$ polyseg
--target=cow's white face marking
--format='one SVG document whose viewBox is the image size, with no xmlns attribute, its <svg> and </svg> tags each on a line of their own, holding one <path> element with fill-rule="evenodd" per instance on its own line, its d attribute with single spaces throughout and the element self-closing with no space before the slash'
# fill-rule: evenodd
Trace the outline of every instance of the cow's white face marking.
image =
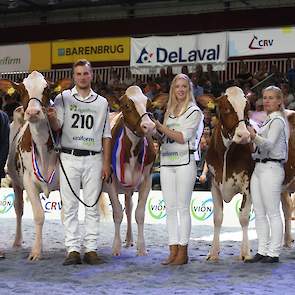
<svg viewBox="0 0 295 295">
<path fill-rule="evenodd" d="M 28 77 L 23 80 L 23 83 L 28 93 L 30 99 L 31 98 L 36 98 L 42 102 L 42 98 L 44 90 L 47 86 L 47 82 L 42 74 L 36 71 L 33 71 L 32 73 L 28 75 Z M 25 119 L 28 120 L 32 119 L 36 120 L 37 116 L 42 117 L 43 119 L 44 115 L 41 111 L 42 106 L 40 102 L 34 99 L 29 101 L 25 114 Z"/>
<path fill-rule="evenodd" d="M 144 133 L 147 134 L 152 132 L 155 130 L 155 126 L 154 122 L 150 119 L 148 115 L 143 115 L 146 113 L 147 101 L 147 97 L 142 93 L 141 89 L 137 86 L 131 86 L 126 90 L 126 94 L 130 100 L 131 99 L 134 103 L 135 107 L 138 113 L 141 118 L 140 125 Z"/>
<path fill-rule="evenodd" d="M 28 75 L 28 77 L 23 80 L 23 83 L 27 91 L 28 91 L 29 97 L 30 98 L 34 97 L 35 98 L 42 99 L 43 92 L 46 87 L 47 87 L 47 83 L 43 75 L 40 73 L 36 71 L 33 71 L 32 73 Z"/>
<path fill-rule="evenodd" d="M 238 87 L 233 86 L 227 89 L 225 93 L 227 96 L 228 101 L 229 101 L 232 106 L 238 117 L 239 123 L 235 130 L 235 135 L 234 133 L 233 141 L 238 144 L 242 144 L 249 143 L 250 141 L 250 134 L 246 126 L 245 121 L 240 121 L 244 119 L 244 112 L 246 105 L 247 101 L 242 90 Z"/>
</svg>

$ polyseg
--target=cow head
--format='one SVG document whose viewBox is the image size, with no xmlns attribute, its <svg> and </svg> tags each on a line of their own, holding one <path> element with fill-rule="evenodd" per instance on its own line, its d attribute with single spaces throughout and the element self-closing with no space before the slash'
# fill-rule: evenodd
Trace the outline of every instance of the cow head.
<svg viewBox="0 0 295 295">
<path fill-rule="evenodd" d="M 215 102 L 218 108 L 220 122 L 223 136 L 228 139 L 229 139 L 238 144 L 245 144 L 250 142 L 250 134 L 247 129 L 246 125 L 248 121 L 248 117 L 249 105 L 245 96 L 242 90 L 238 87 L 234 86 L 227 89 L 224 95 L 216 99 Z"/>
<path fill-rule="evenodd" d="M 22 104 L 24 112 L 24 119 L 33 122 L 37 121 L 41 119 L 45 119 L 45 116 L 43 110 L 45 107 L 49 106 L 50 98 L 56 95 L 63 90 L 69 88 L 72 84 L 70 79 L 64 79 L 60 80 L 54 84 L 47 81 L 42 74 L 36 71 L 34 71 L 26 77 L 21 83 L 15 83 L 9 80 L 5 79 L 0 80 L 0 90 L 6 94 L 10 94 L 11 95 L 16 92 L 19 95 L 21 104 Z"/>
<path fill-rule="evenodd" d="M 34 121 L 44 118 L 44 114 L 42 111 L 42 107 L 48 106 L 49 100 L 49 93 L 50 91 L 47 82 L 41 73 L 34 71 L 24 79 L 22 83 L 17 84 L 9 80 L 0 80 L 0 89 L 6 93 L 14 93 L 15 91 L 19 94 L 21 103 L 24 109 L 25 115 L 25 120 Z"/>
<path fill-rule="evenodd" d="M 113 105 L 117 105 L 117 109 L 122 112 L 125 125 L 136 135 L 141 136 L 151 134 L 155 132 L 155 126 L 154 122 L 150 119 L 149 114 L 147 111 L 147 107 L 148 99 L 141 91 L 140 87 L 136 86 L 130 86 L 126 91 L 124 95 L 118 99 L 112 97 L 112 102 L 108 102 Z"/>
</svg>

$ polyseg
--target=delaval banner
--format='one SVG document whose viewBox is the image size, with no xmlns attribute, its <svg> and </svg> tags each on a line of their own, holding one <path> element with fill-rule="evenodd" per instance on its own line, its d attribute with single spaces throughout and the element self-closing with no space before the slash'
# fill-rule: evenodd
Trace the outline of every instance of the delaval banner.
<svg viewBox="0 0 295 295">
<path fill-rule="evenodd" d="M 295 35 L 295 27 L 287 27 L 283 28 L 265 29 L 254 30 L 250 30 L 233 32 L 229 32 L 229 57 L 235 57 L 257 55 L 282 54 L 280 53 L 294 53 Z"/>
<path fill-rule="evenodd" d="M 35 43 L 15 45 L 0 46 L 0 72 L 30 71 L 34 70 L 38 70 L 40 71 L 45 70 L 49 70 L 51 67 L 50 46 L 50 42 L 43 42 L 39 43 Z"/>
<path fill-rule="evenodd" d="M 131 49 L 130 66 L 134 68 L 155 67 L 160 67 L 170 65 L 172 66 L 185 64 L 206 63 L 224 63 L 227 59 L 227 35 L 226 31 L 221 33 L 199 34 L 195 35 L 177 36 L 165 37 L 161 36 L 157 36 L 142 38 L 131 38 Z"/>
</svg>

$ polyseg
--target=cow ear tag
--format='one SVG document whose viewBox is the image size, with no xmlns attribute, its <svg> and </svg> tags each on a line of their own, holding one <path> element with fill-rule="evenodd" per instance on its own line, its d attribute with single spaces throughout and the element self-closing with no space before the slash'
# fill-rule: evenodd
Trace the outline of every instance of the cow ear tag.
<svg viewBox="0 0 295 295">
<path fill-rule="evenodd" d="M 215 107 L 215 105 L 213 101 L 211 100 L 209 100 L 208 104 L 207 102 L 207 107 L 208 109 L 213 110 Z"/>
<path fill-rule="evenodd" d="M 14 94 L 15 90 L 13 87 L 11 87 L 7 90 L 7 94 L 11 96 Z"/>
<path fill-rule="evenodd" d="M 60 92 L 61 90 L 61 86 L 59 85 L 54 88 L 54 92 Z"/>
</svg>

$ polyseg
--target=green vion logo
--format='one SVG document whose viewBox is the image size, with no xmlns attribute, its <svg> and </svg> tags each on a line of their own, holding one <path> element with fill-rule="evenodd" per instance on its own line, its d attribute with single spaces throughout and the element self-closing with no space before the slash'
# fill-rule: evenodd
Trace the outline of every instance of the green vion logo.
<svg viewBox="0 0 295 295">
<path fill-rule="evenodd" d="M 160 197 L 154 196 L 149 197 L 149 198 L 147 206 L 148 206 L 148 211 L 151 217 L 157 220 L 159 220 L 165 217 L 166 217 L 166 208 L 164 200 Z"/>
<path fill-rule="evenodd" d="M 0 196 L 0 214 L 4 214 L 8 212 L 13 206 L 14 202 L 14 193 L 10 193 L 10 194 L 2 196 Z"/>
<path fill-rule="evenodd" d="M 235 207 L 236 213 L 238 217 L 239 217 L 241 205 L 242 200 L 240 199 L 239 198 L 236 202 Z M 249 221 L 253 221 L 255 219 L 255 215 L 253 207 L 251 207 L 251 210 L 249 216 Z"/>
<path fill-rule="evenodd" d="M 196 198 L 194 198 L 191 202 L 191 211 L 192 215 L 196 220 L 200 221 L 204 221 L 209 218 L 210 218 L 213 213 L 213 202 L 212 198 L 210 198 L 206 200 L 201 202 Z"/>
<path fill-rule="evenodd" d="M 70 111 L 77 111 L 77 106 L 73 104 L 72 104 L 68 107 L 70 107 Z"/>
</svg>

